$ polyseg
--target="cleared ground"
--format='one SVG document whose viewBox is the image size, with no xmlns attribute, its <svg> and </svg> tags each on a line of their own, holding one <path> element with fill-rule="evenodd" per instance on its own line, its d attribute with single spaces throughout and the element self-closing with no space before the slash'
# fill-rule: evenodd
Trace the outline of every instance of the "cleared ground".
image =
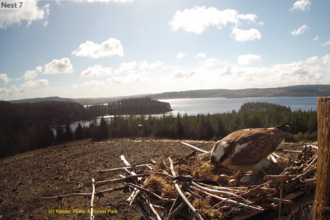
<svg viewBox="0 0 330 220">
<path fill-rule="evenodd" d="M 120 167 L 125 166 L 120 159 L 120 155 L 125 155 L 126 159 L 132 164 L 138 164 L 149 163 L 151 159 L 157 160 L 161 156 L 176 158 L 176 157 L 189 154 L 193 150 L 182 145 L 180 140 L 125 139 L 116 139 L 100 142 L 90 142 L 90 140 L 86 140 L 53 146 L 48 148 L 29 152 L 0 160 L 0 219 L 89 219 L 89 214 L 80 214 L 72 213 L 75 211 L 86 211 L 90 209 L 90 198 L 80 197 L 73 197 L 65 198 L 61 201 L 51 200 L 41 200 L 40 197 L 54 196 L 78 192 L 85 193 L 91 193 L 91 179 L 95 177 L 95 181 L 116 178 L 123 172 L 114 172 L 103 174 L 97 174 L 98 170 Z M 130 194 L 118 191 L 106 195 L 99 200 L 95 209 L 100 211 L 107 210 L 105 214 L 97 214 L 95 219 L 140 219 L 141 215 L 135 206 L 129 207 L 125 201 Z M 214 142 L 208 141 L 185 141 L 205 150 L 211 150 Z M 120 183 L 98 187 L 96 191 L 123 185 Z M 59 211 L 64 212 L 70 212 L 67 214 L 60 214 Z"/>
</svg>

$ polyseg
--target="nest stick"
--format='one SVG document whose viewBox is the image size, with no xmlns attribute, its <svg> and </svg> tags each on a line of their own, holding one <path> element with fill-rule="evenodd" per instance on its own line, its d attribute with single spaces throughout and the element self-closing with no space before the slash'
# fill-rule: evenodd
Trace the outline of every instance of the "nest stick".
<svg viewBox="0 0 330 220">
<path fill-rule="evenodd" d="M 175 209 L 174 210 L 174 211 L 169 213 L 168 218 L 167 216 L 167 220 L 169 220 L 174 219 L 177 214 L 187 205 L 185 204 L 187 203 L 183 202 Z M 190 196 L 186 199 L 190 200 L 192 197 L 193 196 Z"/>
<path fill-rule="evenodd" d="M 149 190 L 137 185 L 131 183 L 127 183 L 126 185 L 132 188 L 135 188 L 139 190 L 149 194 L 158 199 L 163 201 L 164 202 L 172 202 L 176 201 L 173 199 L 164 198 L 154 193 Z"/>
<path fill-rule="evenodd" d="M 120 158 L 122 160 L 125 165 L 125 166 L 130 167 L 131 165 L 126 159 L 124 155 L 121 155 Z"/>
<path fill-rule="evenodd" d="M 96 187 L 108 184 L 120 182 L 130 179 L 136 179 L 138 177 L 142 177 L 150 175 L 148 174 L 138 174 L 136 175 L 130 175 L 123 178 L 115 179 L 100 181 L 96 182 L 96 186 L 98 186 Z"/>
<path fill-rule="evenodd" d="M 150 208 L 150 209 L 156 217 L 157 219 L 158 220 L 162 220 L 158 213 L 155 209 L 152 203 L 147 199 L 146 200 L 146 201 L 148 205 Z"/>
<path fill-rule="evenodd" d="M 203 220 L 203 218 L 199 212 L 195 208 L 188 200 L 183 193 L 180 188 L 176 180 L 173 181 L 176 189 L 183 200 L 192 211 L 195 215 L 197 219 L 202 220 Z M 173 166 L 173 162 L 171 158 L 169 156 L 168 159 L 170 163 L 170 169 L 172 173 L 173 176 L 176 177 L 176 174 Z"/>
<path fill-rule="evenodd" d="M 311 160 L 311 164 L 310 162 L 309 165 L 305 168 L 304 168 L 303 172 L 307 171 L 308 168 L 309 170 L 309 168 L 316 160 L 318 156 L 316 155 L 312 161 Z"/>
<path fill-rule="evenodd" d="M 194 186 L 191 186 L 191 188 L 192 188 L 199 191 L 204 193 L 205 194 L 215 198 L 221 201 L 226 200 L 226 202 L 230 203 L 234 205 L 239 206 L 255 211 L 263 212 L 265 210 L 261 207 L 256 205 L 254 206 L 253 206 L 249 204 L 246 204 L 242 202 L 236 201 L 232 199 L 226 198 L 221 197 L 208 192 Z"/>
<path fill-rule="evenodd" d="M 197 147 L 194 146 L 184 142 L 180 142 L 184 145 L 187 146 L 196 150 L 203 153 L 211 153 L 208 151 L 206 151 Z"/>
<path fill-rule="evenodd" d="M 129 169 L 133 169 L 132 168 L 131 166 L 127 166 L 127 167 L 111 168 L 112 169 L 102 170 L 97 171 L 100 173 L 106 172 L 110 172 L 117 171 L 125 169 L 125 168 L 129 170 Z M 149 165 L 152 165 L 150 164 L 139 164 L 141 165 L 136 165 L 133 167 L 145 167 Z"/>
<path fill-rule="evenodd" d="M 95 194 L 95 181 L 93 177 L 92 179 L 92 189 L 91 204 L 91 208 L 90 206 L 91 211 L 90 216 L 90 220 L 94 220 L 94 216 L 93 207 L 94 209 L 93 205 Z"/>
<path fill-rule="evenodd" d="M 147 217 L 147 212 L 146 214 L 143 208 L 142 208 L 138 205 L 137 207 L 140 212 L 145 220 L 149 219 Z"/>
<path fill-rule="evenodd" d="M 278 220 L 280 220 L 281 216 L 282 201 L 283 199 L 283 184 L 281 181 L 280 190 L 280 196 L 279 207 L 278 216 Z"/>
<path fill-rule="evenodd" d="M 246 190 L 249 188 L 247 187 L 222 187 L 218 186 L 210 185 L 200 182 L 199 182 L 196 184 L 203 186 L 217 189 L 227 191 L 235 191 Z"/>
<path fill-rule="evenodd" d="M 216 194 L 230 197 L 237 197 L 235 198 L 239 197 L 239 196 L 233 193 L 219 190 L 211 189 L 201 186 L 197 184 L 193 181 L 191 184 L 196 187 L 201 189 L 207 192 Z"/>
</svg>

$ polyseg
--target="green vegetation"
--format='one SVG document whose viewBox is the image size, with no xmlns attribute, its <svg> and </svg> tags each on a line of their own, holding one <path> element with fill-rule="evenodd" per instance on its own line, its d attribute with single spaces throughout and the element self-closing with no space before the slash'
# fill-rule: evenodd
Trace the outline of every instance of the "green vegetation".
<svg viewBox="0 0 330 220">
<path fill-rule="evenodd" d="M 135 98 L 123 99 L 107 103 L 107 105 L 92 105 L 87 108 L 91 114 L 100 116 L 108 114 L 111 115 L 124 115 L 157 114 L 172 111 L 171 106 L 169 103 L 162 102 L 153 100 L 149 97 L 141 97 L 139 98 Z"/>
</svg>

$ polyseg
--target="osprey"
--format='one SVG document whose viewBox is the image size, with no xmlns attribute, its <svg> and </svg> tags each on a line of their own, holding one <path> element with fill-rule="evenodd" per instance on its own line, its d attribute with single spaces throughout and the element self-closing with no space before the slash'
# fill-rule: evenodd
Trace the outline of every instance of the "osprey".
<svg viewBox="0 0 330 220">
<path fill-rule="evenodd" d="M 276 150 L 277 146 L 284 140 L 285 132 L 290 130 L 289 123 L 284 124 L 270 128 L 252 128 L 239 130 L 232 133 L 228 135 L 216 143 L 213 147 L 211 154 L 211 162 L 216 166 L 221 164 L 227 166 L 232 169 L 240 171 L 244 171 L 251 170 L 255 174 L 266 168 L 270 165 L 270 161 L 266 159 L 267 156 Z"/>
</svg>

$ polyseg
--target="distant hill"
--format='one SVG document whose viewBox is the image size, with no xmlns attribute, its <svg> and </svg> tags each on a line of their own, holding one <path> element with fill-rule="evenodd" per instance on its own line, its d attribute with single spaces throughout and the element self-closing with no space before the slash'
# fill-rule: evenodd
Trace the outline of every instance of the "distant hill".
<svg viewBox="0 0 330 220">
<path fill-rule="evenodd" d="M 173 92 L 167 92 L 156 94 L 150 94 L 138 95 L 114 97 L 96 98 L 63 98 L 55 96 L 56 97 L 37 98 L 17 100 L 9 101 L 11 103 L 22 103 L 27 102 L 31 103 L 43 101 L 55 101 L 76 102 L 85 105 L 100 104 L 104 103 L 111 102 L 125 98 L 143 97 L 146 96 L 150 97 L 153 99 L 166 99 L 189 98 L 203 98 L 220 97 L 233 98 L 256 97 L 279 97 L 288 96 L 292 97 L 313 96 L 317 96 L 321 97 L 330 96 L 330 85 L 295 85 L 297 86 L 292 86 L 272 88 L 254 88 L 234 90 L 224 89 L 198 90 L 181 91 Z"/>
<path fill-rule="evenodd" d="M 168 92 L 157 94 L 149 95 L 149 97 L 156 99 L 164 99 L 187 98 L 201 98 L 220 97 L 233 98 L 256 97 L 277 97 L 288 96 L 292 97 L 313 96 L 330 96 L 330 85 L 296 85 L 298 86 L 293 86 L 273 88 L 269 88 L 261 89 L 256 88 L 233 90 L 223 89 L 201 90 L 194 90 L 175 92 Z"/>
<path fill-rule="evenodd" d="M 7 102 L 14 103 L 32 103 L 44 101 L 58 101 L 73 102 L 73 99 L 67 98 L 63 98 L 55 96 L 53 97 L 37 98 L 26 99 L 16 100 L 9 101 Z"/>
</svg>

